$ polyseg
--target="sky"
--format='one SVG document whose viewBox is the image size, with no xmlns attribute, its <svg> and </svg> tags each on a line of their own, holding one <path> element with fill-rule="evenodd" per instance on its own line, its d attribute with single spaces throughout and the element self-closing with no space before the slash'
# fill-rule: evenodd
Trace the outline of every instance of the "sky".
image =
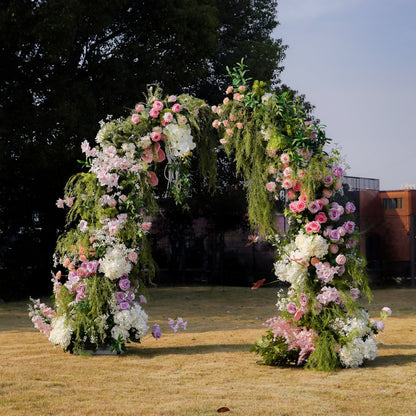
<svg viewBox="0 0 416 416">
<path fill-rule="evenodd" d="M 281 38 L 288 47 L 283 64 L 285 68 L 281 76 L 281 81 L 305 96 L 315 107 L 314 114 L 326 127 L 327 134 L 341 151 L 349 167 L 347 175 L 380 179 L 380 190 L 400 189 L 407 184 L 416 185 L 416 0 L 279 0 L 277 19 L 280 23 L 272 35 L 276 38 Z"/>
</svg>

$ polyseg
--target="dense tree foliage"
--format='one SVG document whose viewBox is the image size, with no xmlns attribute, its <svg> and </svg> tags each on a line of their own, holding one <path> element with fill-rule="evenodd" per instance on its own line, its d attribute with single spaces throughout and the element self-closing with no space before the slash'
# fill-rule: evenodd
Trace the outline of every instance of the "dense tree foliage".
<svg viewBox="0 0 416 416">
<path fill-rule="evenodd" d="M 98 128 L 98 122 L 109 114 L 116 116 L 125 115 L 140 97 L 148 83 L 158 83 L 169 93 L 189 92 L 205 99 L 211 104 L 217 103 L 227 83 L 225 66 L 231 66 L 243 57 L 252 69 L 252 77 L 268 80 L 278 86 L 285 48 L 280 40 L 271 39 L 271 33 L 278 23 L 276 19 L 277 1 L 257 0 L 159 0 L 152 2 L 141 0 L 52 0 L 5 0 L 0 11 L 0 266 L 2 284 L 0 298 L 42 293 L 48 285 L 50 262 L 57 231 L 65 221 L 53 204 L 61 194 L 67 178 L 79 169 L 75 160 L 80 157 L 79 145 L 85 139 L 92 141 Z"/>
</svg>

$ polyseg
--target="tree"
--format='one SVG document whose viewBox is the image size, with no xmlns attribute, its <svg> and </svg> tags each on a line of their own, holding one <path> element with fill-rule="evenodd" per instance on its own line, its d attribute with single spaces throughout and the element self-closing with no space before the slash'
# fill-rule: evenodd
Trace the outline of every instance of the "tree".
<svg viewBox="0 0 416 416">
<path fill-rule="evenodd" d="M 6 0 L 0 11 L 0 158 L 0 264 L 3 281 L 8 281 L 9 292 L 2 291 L 4 297 L 21 296 L 26 293 L 39 294 L 49 285 L 50 259 L 57 231 L 64 223 L 62 215 L 55 209 L 54 202 L 60 196 L 67 178 L 79 169 L 75 159 L 80 157 L 79 145 L 85 139 L 93 140 L 98 127 L 98 122 L 108 115 L 125 115 L 136 102 L 148 83 L 158 83 L 168 92 L 197 94 L 212 104 L 217 102 L 227 82 L 225 67 L 244 57 L 252 69 L 252 76 L 277 83 L 285 48 L 280 41 L 271 39 L 271 32 L 277 24 L 275 12 L 277 1 L 255 0 L 185 0 L 148 2 L 144 0 L 90 0 Z"/>
</svg>

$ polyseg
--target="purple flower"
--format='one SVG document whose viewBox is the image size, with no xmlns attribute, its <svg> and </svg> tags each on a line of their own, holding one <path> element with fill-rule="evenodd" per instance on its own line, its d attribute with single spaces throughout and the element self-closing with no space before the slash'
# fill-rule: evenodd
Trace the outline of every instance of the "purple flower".
<svg viewBox="0 0 416 416">
<path fill-rule="evenodd" d="M 333 177 L 331 175 L 327 175 L 324 177 L 324 181 L 325 185 L 329 186 L 330 185 L 333 183 Z"/>
<path fill-rule="evenodd" d="M 122 278 L 121 280 L 120 278 L 119 285 L 120 289 L 124 291 L 128 290 L 130 287 L 130 282 L 128 278 Z"/>
<path fill-rule="evenodd" d="M 126 310 L 130 309 L 130 305 L 129 302 L 125 301 L 123 301 L 119 303 L 119 309 L 122 310 Z"/>
<path fill-rule="evenodd" d="M 123 300 L 124 302 L 126 297 L 124 292 L 117 292 L 116 295 L 116 300 L 119 305 Z"/>
<path fill-rule="evenodd" d="M 147 300 L 145 296 L 144 295 L 140 295 L 139 298 L 139 302 L 142 303 L 146 304 L 147 302 Z"/>
<path fill-rule="evenodd" d="M 162 336 L 161 331 L 159 325 L 157 323 L 153 325 L 152 336 L 156 339 L 162 338 L 160 337 Z"/>
<path fill-rule="evenodd" d="M 334 221 L 338 221 L 340 217 L 340 212 L 335 208 L 331 208 L 329 211 L 328 215 L 331 220 Z"/>
<path fill-rule="evenodd" d="M 342 168 L 340 167 L 335 167 L 332 172 L 333 172 L 333 174 L 336 178 L 340 178 L 343 177 L 344 173 Z"/>
<path fill-rule="evenodd" d="M 333 229 L 332 231 L 331 229 L 328 235 L 329 239 L 334 242 L 338 242 L 340 239 L 340 235 L 338 230 L 337 229 Z"/>
<path fill-rule="evenodd" d="M 347 214 L 354 213 L 356 211 L 356 207 L 355 207 L 354 203 L 350 202 L 347 202 L 345 208 Z"/>
<path fill-rule="evenodd" d="M 350 234 L 354 232 L 355 227 L 355 223 L 351 221 L 348 221 L 343 224 L 343 226 L 344 230 L 348 233 Z"/>
</svg>

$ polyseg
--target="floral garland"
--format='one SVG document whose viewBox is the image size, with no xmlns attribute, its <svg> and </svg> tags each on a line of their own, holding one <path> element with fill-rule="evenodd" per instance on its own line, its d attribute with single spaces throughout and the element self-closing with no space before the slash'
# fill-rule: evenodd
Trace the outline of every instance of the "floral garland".
<svg viewBox="0 0 416 416">
<path fill-rule="evenodd" d="M 276 247 L 275 273 L 278 279 L 291 285 L 287 292 L 281 292 L 277 304 L 281 316 L 267 320 L 268 333 L 251 349 L 263 357 L 263 363 L 278 365 L 292 363 L 322 370 L 331 370 L 339 366 L 356 367 L 377 356 L 377 347 L 373 337 L 385 327 L 383 321 L 371 321 L 365 309 L 358 305 L 357 300 L 360 294 L 372 299 L 365 272 L 366 262 L 358 248 L 359 234 L 352 215 L 356 209 L 352 202 L 341 203 L 343 170 L 338 164 L 338 154 L 328 155 L 323 148 L 329 141 L 321 125 L 307 121 L 300 102 L 292 100 L 287 92 L 280 95 L 266 91 L 264 82 L 255 81 L 250 90 L 248 86 L 247 69 L 242 61 L 230 74 L 233 81 L 222 104 L 211 108 L 218 118 L 212 124 L 218 130 L 227 153 L 235 155 L 237 167 L 246 179 L 249 215 L 252 225 Z M 282 201 L 289 229 L 283 236 L 275 226 L 276 201 Z M 387 307 L 381 314 L 383 319 L 392 312 Z"/>
<path fill-rule="evenodd" d="M 110 345 L 112 350 L 119 353 L 125 349 L 125 343 L 132 341 L 138 342 L 149 332 L 148 317 L 142 307 L 147 302 L 145 281 L 150 282 L 155 273 L 155 265 L 152 258 L 147 236 L 151 227 L 151 216 L 157 214 L 157 206 L 153 190 L 158 184 L 157 165 L 165 161 L 165 171 L 170 193 L 177 203 L 183 203 L 189 191 L 190 183 L 190 157 L 197 144 L 203 149 L 211 145 L 205 126 L 210 127 L 211 114 L 208 107 L 200 100 L 184 95 L 178 97 L 171 95 L 163 99 L 161 89 L 150 87 L 146 103 L 137 104 L 131 116 L 101 123 L 96 139 L 96 146 L 92 148 L 86 140 L 81 145 L 86 161 L 80 161 L 89 171 L 71 177 L 66 186 L 64 198 L 57 201 L 58 208 L 68 207 L 67 222 L 70 229 L 58 238 L 54 265 L 59 269 L 52 277 L 55 302 L 55 310 L 36 300 L 32 300 L 30 315 L 36 328 L 45 334 L 53 344 L 59 345 L 66 351 L 77 352 L 96 349 L 103 345 Z M 176 320 L 169 318 L 168 324 L 175 333 L 180 328 L 186 329 L 186 323 L 180 317 Z M 152 334 L 157 340 L 161 335 L 159 324 L 153 324 Z M 215 161 L 207 161 L 205 154 L 205 171 L 215 165 Z M 215 180 L 215 171 L 210 174 Z"/>
</svg>

